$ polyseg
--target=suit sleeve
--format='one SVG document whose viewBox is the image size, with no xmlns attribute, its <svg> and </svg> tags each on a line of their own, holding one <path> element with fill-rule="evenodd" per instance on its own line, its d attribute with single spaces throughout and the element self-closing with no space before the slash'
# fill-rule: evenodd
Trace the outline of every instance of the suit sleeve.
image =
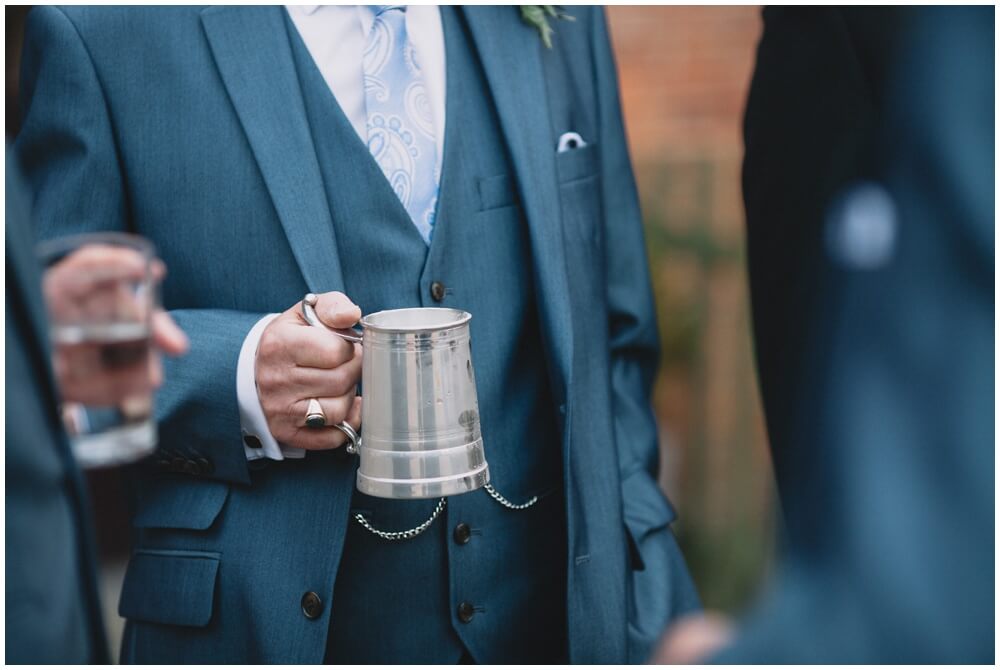
<svg viewBox="0 0 1000 670">
<path fill-rule="evenodd" d="M 659 339 L 638 196 L 631 167 L 619 98 L 617 75 L 604 13 L 600 9 L 594 15 L 593 42 L 599 110 L 599 141 L 601 152 L 608 318 L 615 441 L 617 447 L 621 474 L 624 521 L 631 542 L 633 593 L 630 618 L 629 661 L 644 662 L 655 640 L 672 618 L 700 608 L 700 600 L 670 525 L 677 515 L 657 484 L 659 461 L 658 430 L 651 403 L 651 392 L 659 357 Z"/>
<path fill-rule="evenodd" d="M 129 215 L 128 193 L 111 114 L 98 72 L 76 27 L 65 13 L 55 7 L 37 7 L 31 12 L 27 24 L 21 74 L 23 125 L 14 147 L 33 192 L 38 238 L 43 239 L 86 232 L 109 231 L 136 232 Z M 211 478 L 248 483 L 249 477 L 242 441 L 235 387 L 237 361 L 243 337 L 263 315 L 224 310 L 172 309 L 171 314 L 190 337 L 190 353 L 181 359 L 165 359 L 165 382 L 157 396 L 157 415 L 162 443 L 177 445 L 184 456 L 206 458 L 212 465 Z"/>
<path fill-rule="evenodd" d="M 616 437 L 623 480 L 639 469 L 656 479 L 659 467 L 657 429 L 650 402 L 651 390 L 659 359 L 659 339 L 639 203 L 629 156 L 619 100 L 617 76 L 604 14 L 597 12 L 594 23 L 595 66 L 599 96 L 599 119 L 604 211 L 606 272 Z"/>
</svg>

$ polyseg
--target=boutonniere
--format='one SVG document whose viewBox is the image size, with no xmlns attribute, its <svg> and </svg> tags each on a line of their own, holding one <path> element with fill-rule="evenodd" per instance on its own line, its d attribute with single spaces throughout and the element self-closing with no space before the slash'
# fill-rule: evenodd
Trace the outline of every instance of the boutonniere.
<svg viewBox="0 0 1000 670">
<path fill-rule="evenodd" d="M 555 6 L 549 5 L 521 5 L 520 10 L 522 20 L 533 27 L 538 31 L 543 43 L 547 49 L 552 47 L 552 36 L 555 30 L 548 24 L 548 16 L 558 20 L 575 21 L 574 17 Z"/>
</svg>

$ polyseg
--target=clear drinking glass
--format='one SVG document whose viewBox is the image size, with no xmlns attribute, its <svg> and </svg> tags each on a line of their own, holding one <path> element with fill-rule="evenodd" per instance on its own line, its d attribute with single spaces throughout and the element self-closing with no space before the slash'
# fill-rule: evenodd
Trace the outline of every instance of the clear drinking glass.
<svg viewBox="0 0 1000 670">
<path fill-rule="evenodd" d="M 97 233 L 62 238 L 41 244 L 38 251 L 44 268 L 43 285 L 53 352 L 53 364 L 63 399 L 62 418 L 78 461 L 83 468 L 103 467 L 134 461 L 155 451 L 158 431 L 153 416 L 153 379 L 156 354 L 151 344 L 152 315 L 158 304 L 157 293 L 158 283 L 153 271 L 154 250 L 150 242 L 138 236 L 116 233 Z"/>
</svg>

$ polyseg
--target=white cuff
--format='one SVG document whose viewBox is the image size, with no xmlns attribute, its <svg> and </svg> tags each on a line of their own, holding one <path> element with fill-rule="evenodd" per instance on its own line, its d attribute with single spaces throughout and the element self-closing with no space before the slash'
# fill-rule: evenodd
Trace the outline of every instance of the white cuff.
<svg viewBox="0 0 1000 670">
<path fill-rule="evenodd" d="M 237 396 L 245 453 L 248 460 L 267 458 L 275 460 L 283 460 L 287 458 L 302 458 L 306 455 L 304 449 L 280 445 L 269 432 L 265 415 L 259 398 L 255 381 L 255 367 L 258 344 L 265 329 L 271 321 L 280 315 L 270 314 L 259 320 L 249 332 L 245 338 L 240 351 L 237 372 Z"/>
</svg>

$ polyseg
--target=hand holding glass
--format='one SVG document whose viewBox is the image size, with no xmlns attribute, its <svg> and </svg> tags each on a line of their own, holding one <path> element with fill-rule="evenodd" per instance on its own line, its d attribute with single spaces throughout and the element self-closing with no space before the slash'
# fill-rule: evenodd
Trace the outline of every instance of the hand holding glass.
<svg viewBox="0 0 1000 670">
<path fill-rule="evenodd" d="M 162 262 L 154 258 L 150 242 L 136 236 L 110 233 L 69 237 L 44 244 L 39 250 L 45 266 L 43 285 L 53 347 L 53 367 L 64 403 L 62 415 L 76 455 L 82 467 L 108 466 L 133 461 L 150 453 L 156 448 L 156 426 L 153 417 L 153 390 L 160 384 L 162 376 L 159 359 L 153 344 L 171 354 L 181 354 L 187 349 L 187 338 L 157 306 L 157 285 L 166 273 Z"/>
</svg>

